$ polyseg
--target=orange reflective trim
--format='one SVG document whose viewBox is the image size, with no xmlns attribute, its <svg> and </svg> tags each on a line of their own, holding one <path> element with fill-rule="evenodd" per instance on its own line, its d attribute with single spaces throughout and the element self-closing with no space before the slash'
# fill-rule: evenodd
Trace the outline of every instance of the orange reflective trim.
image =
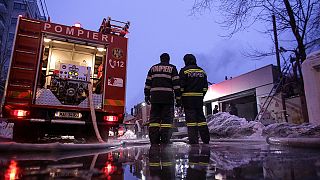
<svg viewBox="0 0 320 180">
<path fill-rule="evenodd" d="M 12 98 L 22 98 L 26 99 L 31 98 L 31 92 L 25 92 L 13 91 L 9 91 L 8 96 Z"/>
<path fill-rule="evenodd" d="M 122 100 L 117 100 L 109 99 L 105 99 L 105 104 L 103 105 L 116 106 L 124 106 L 124 101 Z"/>
</svg>

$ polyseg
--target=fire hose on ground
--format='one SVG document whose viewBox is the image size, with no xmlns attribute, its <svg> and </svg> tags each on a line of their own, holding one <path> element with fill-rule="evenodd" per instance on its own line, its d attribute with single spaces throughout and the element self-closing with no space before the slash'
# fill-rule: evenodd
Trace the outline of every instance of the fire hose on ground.
<svg viewBox="0 0 320 180">
<path fill-rule="evenodd" d="M 320 148 L 320 138 L 303 137 L 295 138 L 284 138 L 272 137 L 268 137 L 267 139 L 267 143 L 273 145 L 277 145 L 294 147 L 309 148 Z"/>
</svg>

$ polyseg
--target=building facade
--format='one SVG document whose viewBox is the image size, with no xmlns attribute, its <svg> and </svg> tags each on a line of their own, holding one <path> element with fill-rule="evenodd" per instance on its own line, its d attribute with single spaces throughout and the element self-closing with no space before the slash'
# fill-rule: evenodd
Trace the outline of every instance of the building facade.
<svg viewBox="0 0 320 180">
<path fill-rule="evenodd" d="M 273 88 L 277 86 L 278 79 L 277 66 L 269 65 L 241 75 L 210 86 L 204 98 L 204 110 L 206 115 L 211 114 L 212 108 L 216 105 L 218 105 L 219 111 L 226 112 L 229 104 L 234 104 L 237 110 L 238 116 L 245 118 L 248 120 L 255 120 L 256 118 L 265 124 L 268 124 L 276 122 L 286 122 L 282 107 L 282 103 L 280 93 L 277 93 Z M 303 121 L 299 97 L 291 97 L 285 99 L 285 103 L 288 116 L 287 118 L 289 122 L 296 123 L 302 123 Z M 266 110 L 264 113 L 257 116 L 259 112 L 262 108 Z M 269 95 L 272 96 L 271 101 L 270 100 L 264 103 Z"/>
<path fill-rule="evenodd" d="M 12 48 L 14 39 L 18 16 L 20 15 L 31 18 L 36 19 L 40 19 L 45 20 L 45 18 L 40 12 L 37 0 L 0 0 L 0 41 L 1 39 L 0 46 L 0 74 L 1 82 L 5 81 L 11 55 Z"/>
</svg>

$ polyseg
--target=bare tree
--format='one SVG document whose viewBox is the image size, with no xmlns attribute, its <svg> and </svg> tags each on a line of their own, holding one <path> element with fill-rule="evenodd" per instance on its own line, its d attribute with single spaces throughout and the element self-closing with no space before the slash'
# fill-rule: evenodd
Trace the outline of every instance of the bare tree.
<svg viewBox="0 0 320 180">
<path fill-rule="evenodd" d="M 272 31 L 272 20 L 271 16 L 275 14 L 279 33 L 288 32 L 292 33 L 294 38 L 295 46 L 293 50 L 298 57 L 297 58 L 303 62 L 306 58 L 307 50 L 315 46 L 320 44 L 320 35 L 319 31 L 320 27 L 320 0 L 220 0 L 216 1 L 212 0 L 194 0 L 193 12 L 202 12 L 202 11 L 215 9 L 222 13 L 224 20 L 221 22 L 223 26 L 229 28 L 230 32 L 230 36 L 249 27 L 256 22 L 270 23 L 270 29 L 266 29 L 266 33 Z"/>
<path fill-rule="evenodd" d="M 1 80 L 6 77 L 7 73 L 7 69 L 6 71 L 5 66 L 8 62 L 8 47 L 9 43 L 7 37 L 5 41 L 5 42 L 0 44 L 0 49 L 2 49 L 0 53 L 0 80 Z"/>
</svg>

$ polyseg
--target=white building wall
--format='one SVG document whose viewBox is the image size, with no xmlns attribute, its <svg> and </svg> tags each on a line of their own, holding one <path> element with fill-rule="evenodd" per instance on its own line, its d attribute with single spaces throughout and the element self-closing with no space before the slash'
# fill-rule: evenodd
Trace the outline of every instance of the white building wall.
<svg viewBox="0 0 320 180">
<path fill-rule="evenodd" d="M 307 58 L 302 64 L 302 70 L 304 81 L 305 94 L 307 103 L 308 110 L 309 122 L 318 125 L 320 125 L 320 51 L 318 51 L 307 57 L 309 58 Z"/>
<path fill-rule="evenodd" d="M 204 98 L 204 101 L 212 101 L 221 97 L 228 95 L 233 94 L 252 89 L 256 89 L 257 90 L 256 94 L 258 95 L 256 96 L 267 96 L 273 87 L 274 77 L 273 65 L 270 65 L 266 66 L 239 76 L 222 82 L 217 84 L 214 84 L 209 87 L 207 92 Z"/>
</svg>

